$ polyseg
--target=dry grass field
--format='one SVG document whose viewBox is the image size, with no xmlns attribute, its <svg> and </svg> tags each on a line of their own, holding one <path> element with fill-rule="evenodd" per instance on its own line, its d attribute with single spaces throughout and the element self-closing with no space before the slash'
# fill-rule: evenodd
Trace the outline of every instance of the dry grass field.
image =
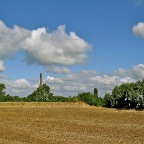
<svg viewBox="0 0 144 144">
<path fill-rule="evenodd" d="M 119 110 L 95 107 L 87 105 L 83 103 L 0 103 L 0 144 L 118 144 L 144 144 L 144 111 L 124 110 Z"/>
</svg>

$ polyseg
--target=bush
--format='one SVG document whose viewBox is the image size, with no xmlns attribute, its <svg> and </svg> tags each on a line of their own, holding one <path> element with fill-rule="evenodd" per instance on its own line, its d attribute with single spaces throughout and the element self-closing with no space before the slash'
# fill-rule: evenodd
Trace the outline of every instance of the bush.
<svg viewBox="0 0 144 144">
<path fill-rule="evenodd" d="M 101 100 L 98 96 L 94 95 L 89 92 L 84 92 L 80 94 L 77 95 L 79 96 L 77 96 L 79 100 L 86 103 L 90 105 L 99 106 L 103 105 L 102 104 L 102 101 Z"/>
</svg>

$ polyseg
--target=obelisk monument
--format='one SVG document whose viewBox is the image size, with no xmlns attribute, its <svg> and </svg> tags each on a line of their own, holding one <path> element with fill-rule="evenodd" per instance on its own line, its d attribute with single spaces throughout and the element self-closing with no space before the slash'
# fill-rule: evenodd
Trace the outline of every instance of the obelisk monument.
<svg viewBox="0 0 144 144">
<path fill-rule="evenodd" d="M 39 87 L 42 87 L 42 73 L 40 73 L 40 83 Z"/>
</svg>

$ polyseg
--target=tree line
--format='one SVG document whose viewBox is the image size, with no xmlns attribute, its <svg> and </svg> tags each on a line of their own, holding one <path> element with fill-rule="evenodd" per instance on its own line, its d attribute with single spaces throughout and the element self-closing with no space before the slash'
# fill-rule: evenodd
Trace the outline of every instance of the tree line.
<svg viewBox="0 0 144 144">
<path fill-rule="evenodd" d="M 20 98 L 22 97 L 7 95 L 4 91 L 6 88 L 4 84 L 0 84 L 0 102 L 77 102 L 81 101 L 86 103 L 90 105 L 107 107 L 109 108 L 113 108 L 132 109 L 144 109 L 144 80 L 140 80 L 134 83 L 130 83 L 122 84 L 119 86 L 114 87 L 111 94 L 110 93 L 106 93 L 103 97 L 98 96 L 98 89 L 96 88 L 94 89 L 94 93 L 86 92 L 79 93 L 78 95 L 71 97 L 58 96 L 54 96 L 53 93 L 50 92 L 50 87 L 45 84 L 43 84 L 40 88 L 39 86 L 36 90 L 26 97 Z"/>
</svg>

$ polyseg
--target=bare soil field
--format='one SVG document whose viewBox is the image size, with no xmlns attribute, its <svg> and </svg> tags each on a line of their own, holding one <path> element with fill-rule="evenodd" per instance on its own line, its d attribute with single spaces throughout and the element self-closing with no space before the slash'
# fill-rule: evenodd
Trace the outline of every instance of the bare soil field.
<svg viewBox="0 0 144 144">
<path fill-rule="evenodd" d="M 144 144 L 144 111 L 126 110 L 122 110 L 110 109 L 98 107 L 89 106 L 83 103 L 20 103 L 0 103 L 0 144 L 118 144 Z"/>
</svg>

